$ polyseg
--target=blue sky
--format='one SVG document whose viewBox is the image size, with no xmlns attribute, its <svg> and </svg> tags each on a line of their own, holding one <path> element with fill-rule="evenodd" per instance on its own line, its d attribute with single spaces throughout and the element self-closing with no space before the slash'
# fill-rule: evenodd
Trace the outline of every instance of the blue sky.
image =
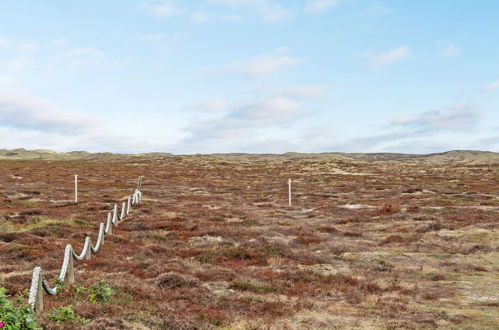
<svg viewBox="0 0 499 330">
<path fill-rule="evenodd" d="M 0 148 L 106 151 L 129 153 L 159 151 L 179 154 L 225 152 L 276 153 L 289 152 L 388 152 L 427 153 L 458 149 L 499 150 L 499 1 L 443 0 L 436 1 L 342 0 L 94 0 L 78 1 L 56 0 L 2 0 L 0 4 Z"/>
</svg>

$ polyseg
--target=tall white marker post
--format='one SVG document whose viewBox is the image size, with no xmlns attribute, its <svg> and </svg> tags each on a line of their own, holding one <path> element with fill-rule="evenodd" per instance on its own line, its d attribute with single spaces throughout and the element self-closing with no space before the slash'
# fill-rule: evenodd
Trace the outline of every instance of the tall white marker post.
<svg viewBox="0 0 499 330">
<path fill-rule="evenodd" d="M 74 193 L 75 199 L 75 203 L 79 202 L 78 201 L 78 175 L 75 175 L 74 179 L 75 187 L 75 195 Z"/>
<path fill-rule="evenodd" d="M 288 205 L 290 206 L 292 205 L 291 196 L 291 184 L 292 180 L 290 179 L 288 179 L 288 202 L 289 200 Z"/>
</svg>

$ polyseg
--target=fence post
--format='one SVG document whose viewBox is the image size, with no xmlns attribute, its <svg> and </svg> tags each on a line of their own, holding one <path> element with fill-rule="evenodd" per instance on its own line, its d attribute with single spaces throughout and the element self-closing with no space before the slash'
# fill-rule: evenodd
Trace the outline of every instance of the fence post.
<svg viewBox="0 0 499 330">
<path fill-rule="evenodd" d="M 107 231 L 106 234 L 108 235 L 112 234 L 112 228 L 113 224 L 112 221 L 112 217 L 111 213 L 108 213 L 107 221 L 106 226 Z"/>
<path fill-rule="evenodd" d="M 85 240 L 84 248 L 86 248 L 85 257 L 86 260 L 90 260 L 91 258 L 91 241 L 90 237 L 87 236 Z"/>
<path fill-rule="evenodd" d="M 127 201 L 127 215 L 131 213 L 131 198 L 132 197 L 128 196 Z"/>
<path fill-rule="evenodd" d="M 78 203 L 78 175 L 75 175 L 74 178 L 74 185 L 75 193 L 74 191 L 75 204 Z"/>
<path fill-rule="evenodd" d="M 140 191 L 142 183 L 143 176 L 139 176 L 138 178 L 137 185 L 137 189 L 135 189 Z"/>
<path fill-rule="evenodd" d="M 99 226 L 99 230 L 98 239 L 98 241 L 100 237 L 101 241 L 99 248 L 100 250 L 100 245 L 101 247 L 104 243 L 105 237 L 105 226 L 102 222 Z"/>
<path fill-rule="evenodd" d="M 123 220 L 126 214 L 126 202 L 122 202 L 122 207 L 121 211 L 120 220 Z"/>
<path fill-rule="evenodd" d="M 75 281 L 75 276 L 74 261 L 73 263 L 74 258 L 72 254 L 72 247 L 71 250 L 69 254 L 68 266 L 67 271 L 68 285 L 72 285 Z"/>
<path fill-rule="evenodd" d="M 115 225 L 119 224 L 118 223 L 118 206 L 115 202 L 114 206 L 113 211 L 112 223 Z"/>
<path fill-rule="evenodd" d="M 292 196 L 291 187 L 292 180 L 290 179 L 288 179 L 288 206 L 292 206 L 292 198 L 291 200 Z"/>
<path fill-rule="evenodd" d="M 30 290 L 30 294 L 28 302 L 32 307 L 34 309 L 35 315 L 40 315 L 43 311 L 43 294 L 44 290 L 42 280 L 42 271 L 41 267 L 35 267 L 33 271 L 32 282 Z"/>
</svg>

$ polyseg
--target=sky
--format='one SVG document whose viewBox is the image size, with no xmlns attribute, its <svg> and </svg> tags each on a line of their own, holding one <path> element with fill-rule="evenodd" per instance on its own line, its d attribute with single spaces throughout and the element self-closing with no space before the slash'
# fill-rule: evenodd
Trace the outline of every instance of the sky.
<svg viewBox="0 0 499 330">
<path fill-rule="evenodd" d="M 167 152 L 178 154 L 212 153 L 369 152 L 431 153 L 459 149 L 499 151 L 499 0 L 443 0 L 166 0 L 0 0 L 0 148 L 48 149 L 62 151 L 118 152 L 122 153 Z"/>
</svg>

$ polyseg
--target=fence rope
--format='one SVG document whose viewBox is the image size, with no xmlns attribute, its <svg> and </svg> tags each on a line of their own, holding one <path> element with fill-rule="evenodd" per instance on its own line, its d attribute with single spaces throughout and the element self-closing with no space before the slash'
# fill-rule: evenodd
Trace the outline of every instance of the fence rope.
<svg viewBox="0 0 499 330">
<path fill-rule="evenodd" d="M 75 279 L 74 259 L 80 261 L 84 259 L 91 259 L 91 254 L 98 252 L 100 248 L 104 243 L 104 236 L 112 234 L 112 226 L 117 226 L 119 222 L 123 221 L 126 215 L 129 215 L 132 209 L 132 204 L 136 204 L 140 203 L 142 197 L 141 188 L 143 177 L 139 176 L 137 183 L 137 187 L 132 196 L 128 196 L 122 204 L 121 214 L 119 215 L 117 203 L 114 205 L 112 214 L 108 212 L 106 224 L 100 222 L 97 239 L 95 245 L 92 244 L 92 239 L 88 236 L 85 238 L 83 247 L 80 255 L 75 251 L 71 244 L 67 244 L 65 248 L 63 261 L 58 279 L 58 284 L 52 288 L 44 276 L 42 268 L 37 266 L 33 269 L 31 286 L 28 300 L 28 304 L 32 307 L 36 314 L 40 314 L 43 310 L 43 293 L 45 292 L 51 295 L 56 295 L 61 289 L 61 284 L 66 282 L 70 285 L 74 283 Z"/>
</svg>

